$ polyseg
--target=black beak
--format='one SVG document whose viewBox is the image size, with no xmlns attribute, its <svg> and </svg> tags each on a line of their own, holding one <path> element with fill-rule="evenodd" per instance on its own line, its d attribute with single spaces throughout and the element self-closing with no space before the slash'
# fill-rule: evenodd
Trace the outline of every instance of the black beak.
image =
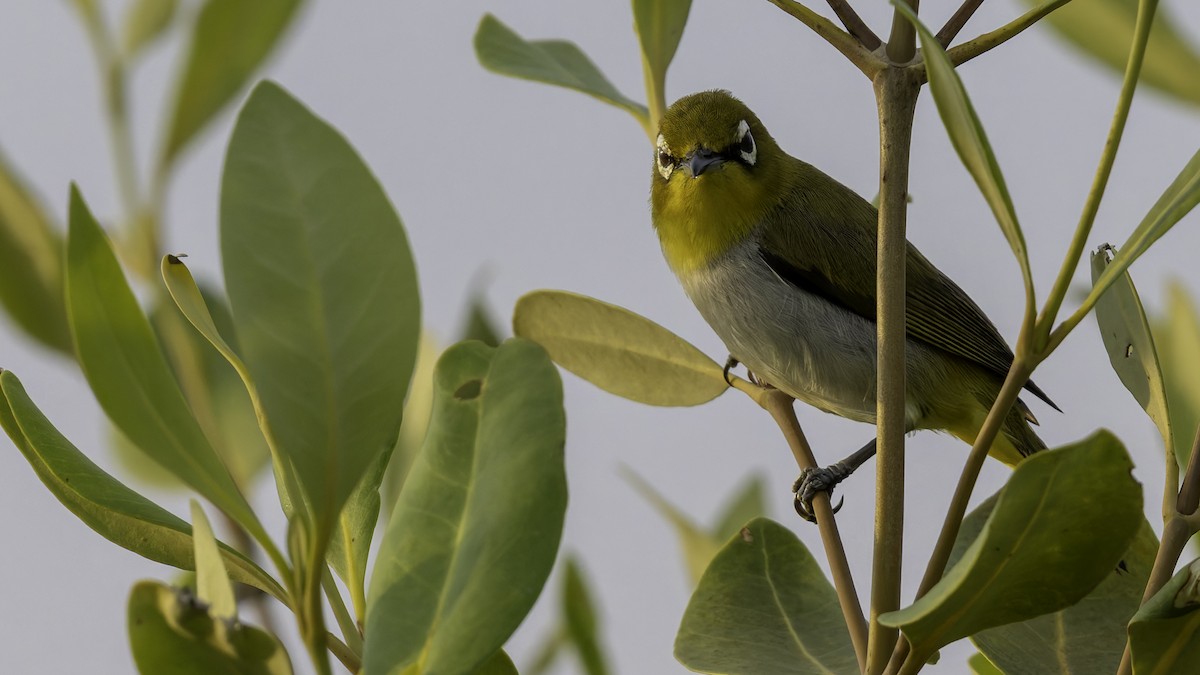
<svg viewBox="0 0 1200 675">
<path fill-rule="evenodd" d="M 686 164 L 689 168 L 693 178 L 699 177 L 702 174 L 710 167 L 723 163 L 725 159 L 722 155 L 706 148 L 701 147 L 686 158 Z"/>
</svg>

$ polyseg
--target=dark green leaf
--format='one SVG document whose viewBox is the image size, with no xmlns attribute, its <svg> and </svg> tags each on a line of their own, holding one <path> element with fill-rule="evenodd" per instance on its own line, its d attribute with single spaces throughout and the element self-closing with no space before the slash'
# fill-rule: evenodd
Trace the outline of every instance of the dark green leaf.
<svg viewBox="0 0 1200 675">
<path fill-rule="evenodd" d="M 1140 298 L 1129 274 L 1125 272 L 1118 277 L 1108 292 L 1101 296 L 1095 306 L 1096 319 L 1111 364 L 1123 384 L 1158 427 L 1166 448 L 1171 452 L 1173 439 L 1163 376 L 1155 344 Z M 1094 283 L 1099 279 L 1116 253 L 1112 246 L 1105 245 L 1091 255 L 1091 276 Z"/>
<path fill-rule="evenodd" d="M 608 392 L 642 403 L 665 406 L 692 406 L 710 401 L 728 389 L 721 366 L 685 340 L 650 320 L 623 308 L 581 295 L 560 291 L 543 290 L 529 293 L 519 299 L 514 310 L 514 333 L 542 344 L 556 363 Z"/>
<path fill-rule="evenodd" d="M 1129 625 L 1129 634 L 1134 672 L 1140 675 L 1147 673 L 1157 674 L 1192 673 L 1200 671 L 1200 560 L 1196 560 L 1180 571 L 1140 608 Z"/>
<path fill-rule="evenodd" d="M 347 140 L 274 83 L 265 82 L 256 87 L 239 116 L 226 158 L 221 197 L 221 247 L 227 290 L 246 367 L 256 387 L 277 451 L 290 461 L 313 509 L 320 536 L 327 536 L 344 503 L 382 452 L 395 445 L 405 396 L 415 360 L 420 324 L 416 274 L 403 226 L 382 188 Z"/>
<path fill-rule="evenodd" d="M 42 344 L 67 354 L 74 353 L 68 324 L 63 293 L 63 239 L 51 224 L 43 209 L 21 183 L 15 170 L 0 156 L 0 302 L 19 327 Z"/>
<path fill-rule="evenodd" d="M 1121 443 L 1107 431 L 1100 431 L 1079 443 L 1035 454 L 1021 462 L 1000 494 L 997 504 L 975 539 L 937 585 L 910 607 L 881 615 L 880 623 L 901 628 L 913 648 L 909 658 L 921 662 L 943 645 L 993 627 L 1029 619 L 1068 607 L 1080 601 L 1110 574 L 1125 554 L 1143 519 L 1141 486 L 1129 475 L 1133 465 Z"/>
<path fill-rule="evenodd" d="M 598 620 L 590 591 L 585 577 L 576 560 L 569 556 L 564 567 L 563 582 L 563 611 L 568 634 L 582 665 L 582 671 L 588 675 L 607 675 L 608 671 L 607 660 L 599 638 Z"/>
<path fill-rule="evenodd" d="M 76 188 L 72 186 L 66 280 L 68 313 L 81 367 L 100 406 L 125 436 L 160 464 L 203 495 L 260 540 L 267 539 L 265 531 L 201 429 L 184 398 L 146 318 L 142 312 L 109 243 Z"/>
<path fill-rule="evenodd" d="M 134 660 L 141 675 L 291 675 L 292 669 L 286 650 L 273 635 L 253 627 L 211 616 L 204 605 L 187 591 L 180 591 L 152 581 L 143 581 L 133 586 L 128 605 L 128 627 Z"/>
<path fill-rule="evenodd" d="M 589 95 L 627 111 L 645 128 L 650 124 L 646 107 L 622 95 L 587 56 L 574 43 L 558 40 L 527 41 L 492 15 L 485 13 L 475 34 L 474 43 L 477 58 L 484 67 L 499 74 L 569 88 Z"/>
<path fill-rule="evenodd" d="M 532 342 L 512 338 L 493 350 L 477 342 L 464 342 L 446 351 L 436 367 L 434 411 L 426 441 L 409 475 L 387 527 L 370 580 L 364 661 L 366 675 L 399 674 L 419 662 L 421 672 L 470 672 L 498 650 L 532 607 L 554 563 L 567 499 L 563 457 L 565 426 L 560 378 L 545 352 Z"/>
<path fill-rule="evenodd" d="M 124 485 L 98 467 L 62 436 L 29 398 L 17 377 L 9 370 L 0 374 L 3 396 L 0 400 L 0 423 L 41 480 L 56 498 L 90 528 L 114 543 L 151 560 L 186 570 L 195 569 L 190 525 Z M 221 543 L 222 554 L 233 580 L 261 589 L 288 605 L 287 595 L 279 584 L 250 560 Z"/>
<path fill-rule="evenodd" d="M 135 0 L 126 11 L 122 43 L 125 60 L 131 60 L 140 55 L 143 50 L 162 36 L 170 25 L 178 7 L 178 0 Z"/>
<path fill-rule="evenodd" d="M 160 164 L 162 169 L 170 165 L 182 149 L 247 83 L 252 75 L 271 52 L 295 16 L 302 0 L 207 0 L 196 18 Z"/>
<path fill-rule="evenodd" d="M 1041 20 L 1075 47 L 1107 66 L 1117 74 L 1124 73 L 1134 37 L 1138 0 L 1074 0 Z M 1178 26 L 1165 3 L 1159 2 L 1140 74 L 1141 82 L 1184 101 L 1200 104 L 1200 79 L 1195 76 L 1200 70 L 1200 55 Z M 1042 0 L 1024 0 L 1029 5 L 1041 4 Z"/>
<path fill-rule="evenodd" d="M 811 555 L 791 531 L 768 519 L 758 518 L 747 525 L 715 556 L 688 604 L 675 643 L 675 657 L 690 670 L 731 675 L 819 674 L 859 672 L 856 657 L 834 590 Z"/>
<path fill-rule="evenodd" d="M 489 346 L 496 347 L 503 339 L 489 310 L 485 298 L 482 293 L 477 293 L 470 299 L 467 317 L 461 333 L 461 340 L 478 340 Z"/>
<path fill-rule="evenodd" d="M 518 675 L 518 671 L 512 661 L 504 651 L 498 651 L 471 675 Z"/>
</svg>

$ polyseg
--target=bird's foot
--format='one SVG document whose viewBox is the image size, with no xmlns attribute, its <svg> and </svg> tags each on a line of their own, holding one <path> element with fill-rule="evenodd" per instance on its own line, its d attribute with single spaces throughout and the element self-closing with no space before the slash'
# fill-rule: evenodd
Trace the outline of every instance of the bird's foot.
<svg viewBox="0 0 1200 675">
<path fill-rule="evenodd" d="M 731 376 L 730 371 L 739 365 L 739 361 L 733 355 L 729 355 L 723 369 L 723 377 L 728 386 L 734 386 L 730 378 Z"/>
<path fill-rule="evenodd" d="M 810 522 L 816 522 L 816 516 L 812 504 L 813 499 L 821 492 L 827 492 L 831 494 L 834 487 L 850 475 L 854 471 L 845 461 L 841 461 L 827 467 L 804 469 L 793 485 L 794 503 L 795 510 L 801 517 Z M 844 498 L 833 508 L 833 512 L 837 514 L 844 502 Z"/>
</svg>

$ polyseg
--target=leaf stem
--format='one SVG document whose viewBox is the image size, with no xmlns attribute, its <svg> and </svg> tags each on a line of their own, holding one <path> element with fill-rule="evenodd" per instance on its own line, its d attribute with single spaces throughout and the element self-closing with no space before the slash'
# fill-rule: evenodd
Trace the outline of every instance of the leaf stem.
<svg viewBox="0 0 1200 675">
<path fill-rule="evenodd" d="M 849 33 L 853 36 L 867 49 L 873 51 L 883 43 L 880 39 L 869 27 L 853 9 L 846 0 L 828 0 L 829 5 Z"/>
<path fill-rule="evenodd" d="M 1035 345 L 1041 352 L 1048 342 L 1051 330 L 1083 253 L 1108 182 L 1129 114 L 1143 61 L 1158 0 L 1140 0 L 1135 27 L 1135 36 L 1131 47 L 1123 80 L 1110 128 L 1093 181 L 1074 235 L 1057 277 L 1035 328 Z M 1064 337 L 1083 317 L 1078 312 L 1067 321 L 1075 320 L 1059 337 Z"/>
<path fill-rule="evenodd" d="M 947 57 L 956 67 L 1000 45 L 1018 35 L 1045 16 L 1071 0 L 1051 0 L 1028 11 L 1013 21 L 993 31 L 981 35 L 967 42 L 947 50 Z"/>
<path fill-rule="evenodd" d="M 868 630 L 830 500 L 828 492 L 821 492 L 813 499 L 813 506 L 840 606 L 854 646 L 860 669 L 865 668 Z M 762 397 L 752 397 L 770 413 L 782 432 L 801 470 L 818 467 L 815 458 L 796 417 L 792 398 L 779 390 L 760 388 Z"/>
<path fill-rule="evenodd" d="M 355 674 L 359 673 L 362 669 L 361 658 L 358 654 L 353 653 L 344 643 L 331 633 L 326 633 L 326 641 L 329 652 L 336 657 L 350 673 Z"/>
<path fill-rule="evenodd" d="M 897 8 L 894 12 L 890 35 L 886 48 L 886 53 L 893 65 L 903 65 L 913 60 L 916 55 L 916 44 L 915 27 Z M 910 7 L 914 15 L 918 13 L 919 5 L 919 0 L 897 0 L 897 4 L 903 4 Z"/>
<path fill-rule="evenodd" d="M 899 608 L 902 570 L 904 491 L 904 435 L 907 430 L 906 409 L 906 266 L 907 254 L 906 221 L 909 164 L 913 122 L 921 81 L 914 70 L 893 67 L 882 71 L 874 82 L 880 125 L 880 199 L 877 256 L 877 316 L 878 364 L 876 398 L 878 451 L 876 465 L 876 493 L 868 673 L 882 673 L 897 640 L 898 632 L 877 622 L 880 615 Z"/>
<path fill-rule="evenodd" d="M 884 66 L 884 62 L 857 39 L 814 11 L 794 0 L 768 0 L 773 4 L 803 23 L 840 52 L 865 75 L 871 80 Z"/>
<path fill-rule="evenodd" d="M 361 655 L 363 647 L 361 634 L 355 620 L 350 614 L 343 598 L 331 573 L 326 566 L 321 581 L 325 595 L 328 600 L 345 641 L 347 648 L 357 655 Z"/>
<path fill-rule="evenodd" d="M 984 0 L 966 0 L 937 33 L 936 38 L 943 48 L 947 48 L 976 11 L 982 4 Z"/>
</svg>

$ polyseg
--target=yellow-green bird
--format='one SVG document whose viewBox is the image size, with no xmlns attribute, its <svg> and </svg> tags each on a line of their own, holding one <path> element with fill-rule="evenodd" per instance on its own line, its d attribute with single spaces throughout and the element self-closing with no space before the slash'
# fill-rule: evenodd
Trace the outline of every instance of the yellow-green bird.
<svg viewBox="0 0 1200 675">
<path fill-rule="evenodd" d="M 700 313 L 728 347 L 731 365 L 739 361 L 761 380 L 816 408 L 858 421 L 876 422 L 876 283 L 877 209 L 859 195 L 814 167 L 783 152 L 751 109 L 726 91 L 708 91 L 681 98 L 663 114 L 657 139 L 651 190 L 652 218 L 665 258 Z M 907 252 L 906 429 L 942 429 L 972 444 L 1014 358 L 1011 350 L 987 316 L 964 291 L 908 243 Z M 1010 465 L 1046 446 L 1029 426 L 1037 421 L 1023 402 L 1018 402 L 1007 418 L 990 454 Z M 797 510 L 811 519 L 810 499 L 819 491 L 831 488 L 875 453 L 875 441 L 831 467 L 802 475 L 796 486 Z M 1031 381 L 1024 387 L 1056 410 L 1055 404 Z"/>
</svg>

